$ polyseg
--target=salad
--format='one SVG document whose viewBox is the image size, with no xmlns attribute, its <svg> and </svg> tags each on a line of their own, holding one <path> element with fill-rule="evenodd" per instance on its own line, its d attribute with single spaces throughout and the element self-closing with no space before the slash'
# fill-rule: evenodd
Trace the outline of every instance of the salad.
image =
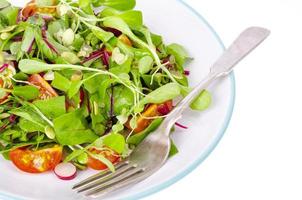
<svg viewBox="0 0 302 200">
<path fill-rule="evenodd" d="M 190 59 L 185 49 L 179 44 L 165 44 L 161 36 L 151 32 L 144 24 L 142 12 L 134 9 L 136 0 L 33 0 L 23 8 L 15 7 L 5 0 L 0 0 L 0 153 L 20 170 L 30 173 L 40 173 L 52 170 L 63 163 L 71 164 L 81 170 L 88 168 L 99 170 L 109 169 L 114 172 L 114 165 L 129 156 L 132 150 L 150 133 L 156 129 L 173 108 L 173 100 L 190 92 L 188 84 L 189 71 L 183 68 Z M 207 108 L 212 100 L 209 92 L 203 91 L 191 105 L 192 109 L 201 111 Z M 172 141 L 170 156 L 175 155 L 178 151 Z M 181 128 L 187 128 L 177 123 Z"/>
</svg>

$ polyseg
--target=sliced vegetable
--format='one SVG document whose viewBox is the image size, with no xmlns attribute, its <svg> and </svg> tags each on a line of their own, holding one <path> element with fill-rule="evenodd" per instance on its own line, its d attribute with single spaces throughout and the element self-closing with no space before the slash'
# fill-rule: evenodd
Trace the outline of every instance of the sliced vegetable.
<svg viewBox="0 0 302 200">
<path fill-rule="evenodd" d="M 58 96 L 58 95 L 54 89 L 50 86 L 48 82 L 43 79 L 39 74 L 34 74 L 30 76 L 28 80 L 30 83 L 38 87 L 40 92 L 39 99 L 47 99 L 49 98 Z"/>
<path fill-rule="evenodd" d="M 55 167 L 54 172 L 59 179 L 64 180 L 71 180 L 75 178 L 77 173 L 76 174 L 77 170 L 76 168 L 73 164 L 69 163 L 61 163 L 59 164 Z"/>
<path fill-rule="evenodd" d="M 61 162 L 62 158 L 62 147 L 60 146 L 53 146 L 55 147 L 45 149 L 37 150 L 32 150 L 25 148 L 18 148 L 11 151 L 10 150 L 9 157 L 12 162 L 13 162 L 16 167 L 22 171 L 30 173 L 40 173 L 52 170 Z"/>
</svg>

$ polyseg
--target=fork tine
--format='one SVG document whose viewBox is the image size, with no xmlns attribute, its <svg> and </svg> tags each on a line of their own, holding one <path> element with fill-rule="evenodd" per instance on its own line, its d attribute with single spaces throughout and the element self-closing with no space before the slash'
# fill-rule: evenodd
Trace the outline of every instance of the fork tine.
<svg viewBox="0 0 302 200">
<path fill-rule="evenodd" d="M 88 184 L 84 185 L 80 188 L 79 188 L 80 190 L 76 191 L 79 193 L 92 189 L 98 186 L 106 183 L 115 178 L 117 178 L 122 175 L 122 174 L 132 170 L 136 168 L 136 166 L 130 165 L 125 165 L 125 166 L 120 168 L 120 169 L 113 173 L 108 174 L 107 176 L 103 176 L 103 177 L 96 180 L 95 181 Z"/>
<path fill-rule="evenodd" d="M 144 169 L 140 168 L 137 169 L 135 168 L 127 172 L 116 178 L 111 179 L 111 180 L 96 187 L 92 190 L 87 192 L 85 195 L 85 196 L 89 196 L 93 198 L 94 198 L 106 195 L 106 194 L 122 187 L 128 186 L 128 185 L 133 183 L 138 182 L 142 179 L 144 173 Z"/>
<path fill-rule="evenodd" d="M 108 176 L 113 173 L 108 169 L 104 171 L 103 171 L 92 176 L 78 183 L 72 187 L 72 189 L 76 189 L 81 187 L 85 185 L 93 182 L 103 177 L 104 177 Z M 124 160 L 126 161 L 123 161 L 119 163 L 115 166 L 116 172 L 122 168 L 124 166 L 128 165 L 129 161 L 128 160 Z"/>
</svg>

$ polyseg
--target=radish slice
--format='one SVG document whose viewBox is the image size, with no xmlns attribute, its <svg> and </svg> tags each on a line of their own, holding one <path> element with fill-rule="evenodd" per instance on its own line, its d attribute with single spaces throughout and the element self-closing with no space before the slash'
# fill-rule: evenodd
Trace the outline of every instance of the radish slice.
<svg viewBox="0 0 302 200">
<path fill-rule="evenodd" d="M 76 172 L 77 172 L 76 168 L 73 164 L 69 163 L 61 163 L 59 164 L 55 167 L 54 172 L 57 176 L 59 178 L 63 180 L 71 180 L 75 178 L 76 176 Z"/>
</svg>

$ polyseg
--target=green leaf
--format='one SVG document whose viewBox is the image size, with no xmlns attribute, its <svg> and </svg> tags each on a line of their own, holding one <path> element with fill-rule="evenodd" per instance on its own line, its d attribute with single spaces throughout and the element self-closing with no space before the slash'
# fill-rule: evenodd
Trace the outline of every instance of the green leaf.
<svg viewBox="0 0 302 200">
<path fill-rule="evenodd" d="M 24 33 L 21 46 L 21 50 L 24 52 L 27 52 L 35 38 L 34 33 L 34 31 L 32 27 L 28 26 L 27 26 Z"/>
<path fill-rule="evenodd" d="M 130 10 L 134 8 L 136 4 L 136 1 L 134 0 L 92 0 L 93 4 L 98 7 L 99 6 L 106 6 L 114 8 L 118 10 Z"/>
<path fill-rule="evenodd" d="M 54 79 L 51 84 L 53 87 L 59 90 L 66 92 L 69 90 L 71 83 L 71 81 L 64 76 L 57 72 L 55 72 L 54 75 Z"/>
<path fill-rule="evenodd" d="M 43 131 L 46 125 L 45 121 L 35 112 L 28 106 L 24 105 L 24 106 L 17 108 L 14 109 L 8 112 L 10 113 L 25 119 L 35 124 L 41 128 L 43 127 Z"/>
<path fill-rule="evenodd" d="M 175 98 L 181 94 L 181 90 L 178 84 L 176 83 L 169 83 L 165 85 L 160 87 L 157 89 L 151 92 L 143 98 L 140 102 L 140 104 L 144 105 L 150 103 L 158 103 L 156 104 L 162 103 L 168 100 L 174 99 Z"/>
<path fill-rule="evenodd" d="M 124 151 L 125 147 L 125 137 L 120 134 L 115 133 L 111 133 L 103 138 L 103 144 L 107 147 L 113 150 L 119 154 L 120 154 Z"/>
<path fill-rule="evenodd" d="M 144 56 L 146 57 L 143 57 L 139 60 L 138 65 L 139 70 L 140 74 L 145 74 L 149 72 L 152 68 L 153 64 L 153 60 L 152 57 L 148 56 Z"/>
<path fill-rule="evenodd" d="M 87 14 L 92 15 L 94 15 L 94 12 L 93 12 L 91 0 L 79 0 L 78 3 L 79 3 L 79 7 Z"/>
<path fill-rule="evenodd" d="M 62 115 L 66 113 L 65 106 L 65 96 L 61 96 L 57 97 L 54 97 L 49 99 L 43 100 L 38 100 L 32 103 L 37 106 L 38 109 L 47 117 L 51 119 L 53 119 Z"/>
<path fill-rule="evenodd" d="M 71 52 L 63 52 L 61 55 L 62 58 L 66 61 L 71 64 L 75 64 L 80 63 L 80 60 L 75 53 Z"/>
<path fill-rule="evenodd" d="M 114 102 L 113 107 L 114 105 L 114 111 L 115 115 L 119 115 L 121 114 L 123 109 L 130 110 L 133 106 L 134 98 L 133 94 L 131 90 L 121 85 L 119 86 L 115 86 L 113 92 L 113 96 Z M 108 106 L 107 110 L 109 110 L 110 105 L 106 105 Z M 109 99 L 109 96 L 108 97 Z"/>
<path fill-rule="evenodd" d="M 102 29 L 98 27 L 93 27 L 91 30 L 94 35 L 99 39 L 104 42 L 108 42 L 113 36 L 114 38 L 114 34 L 110 32 L 107 32 Z"/>
<path fill-rule="evenodd" d="M 176 61 L 179 65 L 183 66 L 185 62 L 189 57 L 189 56 L 186 50 L 181 45 L 177 44 L 171 44 L 167 46 L 167 52 L 175 57 Z"/>
<path fill-rule="evenodd" d="M 210 106 L 212 100 L 211 95 L 208 91 L 204 90 L 205 91 L 202 91 L 198 97 L 192 102 L 190 106 L 191 108 L 191 109 L 195 110 L 202 111 L 206 109 Z"/>
<path fill-rule="evenodd" d="M 20 97 L 26 100 L 31 100 L 36 99 L 39 95 L 39 89 L 33 86 L 29 86 L 30 85 L 26 86 L 15 86 L 13 89 L 13 90 L 12 94 L 16 96 Z"/>
<path fill-rule="evenodd" d="M 1 15 L 5 16 L 8 21 L 9 25 L 15 25 L 17 21 L 17 19 L 19 8 L 11 6 L 10 6 L 8 7 L 7 7 L 1 10 L 0 13 Z"/>
<path fill-rule="evenodd" d="M 95 133 L 88 128 L 88 126 L 87 122 L 84 117 L 81 110 L 75 110 L 75 111 L 62 115 L 54 120 L 54 128 L 58 142 L 62 145 L 76 145 L 86 143 L 91 143 L 95 141 L 98 137 Z"/>
<path fill-rule="evenodd" d="M 108 17 L 104 18 L 103 25 L 104 23 L 104 26 L 113 28 L 118 30 L 124 33 L 129 36 L 129 35 L 133 36 L 133 34 L 129 27 L 121 18 L 114 16 L 110 17 Z"/>
<path fill-rule="evenodd" d="M 79 80 L 75 81 L 72 81 L 70 87 L 68 91 L 68 97 L 71 98 L 76 95 L 79 91 L 83 83 L 83 81 Z"/>
<path fill-rule="evenodd" d="M 18 125 L 22 130 L 29 133 L 38 131 L 40 132 L 44 132 L 45 129 L 44 126 L 40 126 L 40 125 L 25 119 L 24 118 L 20 118 Z"/>
<path fill-rule="evenodd" d="M 36 43 L 39 49 L 43 55 L 44 56 L 50 60 L 50 61 L 54 61 L 57 56 L 55 52 L 51 49 L 50 48 L 47 44 L 43 39 L 41 33 L 41 31 L 35 29 L 34 34 Z"/>
<path fill-rule="evenodd" d="M 17 55 L 19 53 L 21 45 L 21 42 L 14 42 L 12 43 L 11 43 L 10 47 L 10 51 L 12 55 Z"/>
<path fill-rule="evenodd" d="M 98 92 L 98 90 L 102 83 L 105 79 L 106 78 L 102 75 L 98 75 L 84 82 L 84 88 L 91 94 L 95 93 L 97 90 Z M 83 77 L 83 79 L 85 79 L 93 75 L 95 73 L 85 73 Z"/>
<path fill-rule="evenodd" d="M 110 72 L 117 75 L 124 74 L 128 74 L 130 71 L 133 63 L 131 62 L 133 62 L 133 58 L 132 57 L 128 57 L 128 58 L 123 64 L 114 66 L 109 69 L 109 73 Z"/>
<path fill-rule="evenodd" d="M 85 149 L 77 149 L 79 150 L 75 150 L 64 159 L 64 162 L 69 162 L 73 160 L 82 154 L 85 153 Z"/>
<path fill-rule="evenodd" d="M 143 26 L 143 16 L 141 11 L 131 10 L 127 11 L 126 11 L 118 15 L 121 19 L 122 19 L 133 29 L 138 29 Z"/>
<path fill-rule="evenodd" d="M 173 157 L 175 155 L 179 152 L 174 142 L 171 140 L 170 152 L 169 153 L 169 158 Z"/>
<path fill-rule="evenodd" d="M 10 6 L 10 3 L 8 1 L 4 0 L 0 0 L 0 9 L 6 8 L 6 7 Z"/>
<path fill-rule="evenodd" d="M 139 133 L 135 134 L 129 138 L 127 142 L 130 144 L 137 145 L 145 139 L 149 134 L 157 129 L 162 122 L 164 120 L 161 118 L 159 118 L 152 121 L 152 122 L 146 129 Z"/>
</svg>

